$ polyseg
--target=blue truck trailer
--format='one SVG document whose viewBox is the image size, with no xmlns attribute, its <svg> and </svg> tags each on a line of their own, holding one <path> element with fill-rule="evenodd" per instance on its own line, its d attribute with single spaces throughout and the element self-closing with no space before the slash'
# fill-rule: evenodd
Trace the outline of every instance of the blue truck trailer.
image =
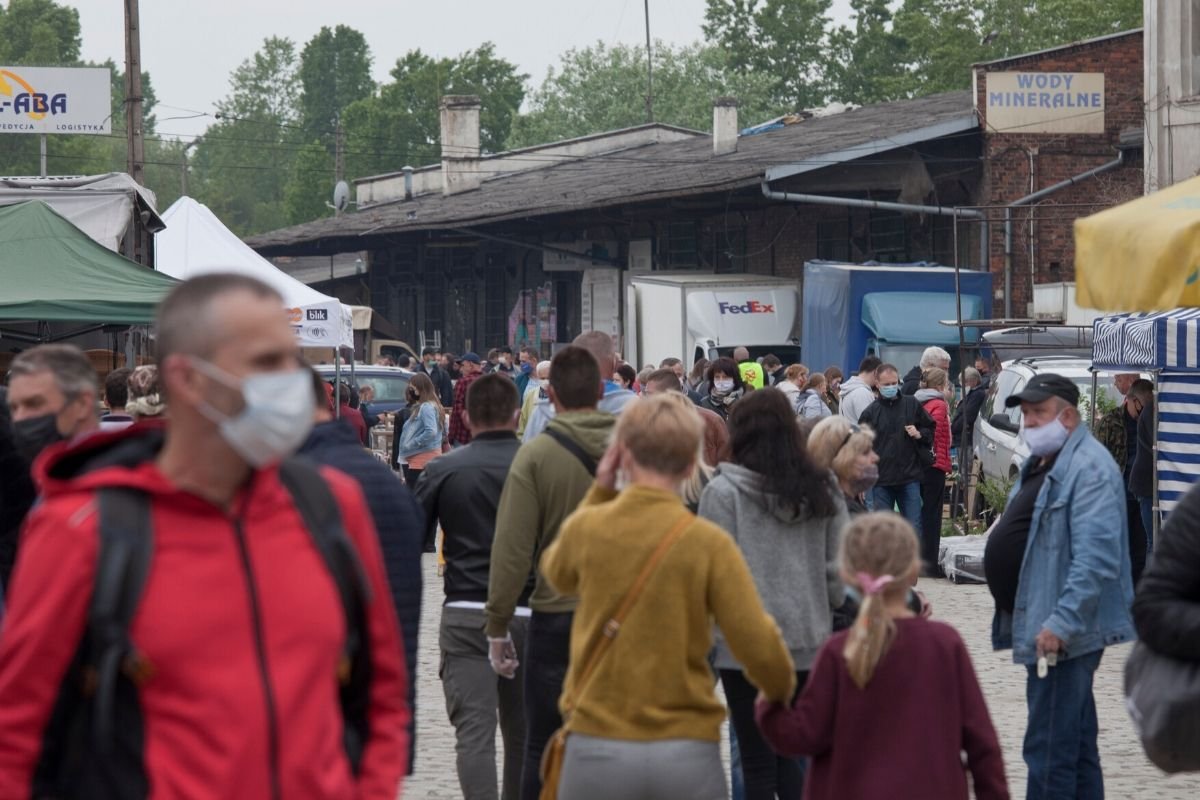
<svg viewBox="0 0 1200 800">
<path fill-rule="evenodd" d="M 902 374 L 918 363 L 922 352 L 928 346 L 941 346 L 951 353 L 953 370 L 961 369 L 958 327 L 941 325 L 942 320 L 956 320 L 955 269 L 921 264 L 852 264 L 812 261 L 805 263 L 802 299 L 802 357 L 811 370 L 821 370 L 836 364 L 848 376 L 856 373 L 861 359 L 871 353 L 898 367 Z M 991 319 L 993 284 L 990 272 L 962 270 L 960 274 L 962 319 Z M 980 328 L 965 328 L 963 337 L 968 346 L 977 347 L 981 341 Z"/>
</svg>

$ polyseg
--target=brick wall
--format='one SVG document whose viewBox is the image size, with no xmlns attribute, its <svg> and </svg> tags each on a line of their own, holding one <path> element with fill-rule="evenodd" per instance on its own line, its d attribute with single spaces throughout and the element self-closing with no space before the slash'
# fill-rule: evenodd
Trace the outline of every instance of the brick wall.
<svg viewBox="0 0 1200 800">
<path fill-rule="evenodd" d="M 1102 72 L 1105 76 L 1105 133 L 1097 134 L 985 133 L 984 203 L 990 206 L 990 267 L 996 274 L 996 289 L 1004 287 L 1004 205 L 1117 158 L 1116 146 L 1122 129 L 1143 127 L 1143 36 L 1136 32 L 977 68 L 977 108 L 986 132 L 987 73 L 1021 71 L 1052 72 Z M 1137 151 L 1127 154 L 1128 165 L 1055 193 L 1033 208 L 1014 208 L 1012 247 L 1013 315 L 1024 316 L 1031 298 L 1031 276 L 1036 283 L 1075 280 L 1073 220 L 1142 195 L 1142 155 Z"/>
</svg>

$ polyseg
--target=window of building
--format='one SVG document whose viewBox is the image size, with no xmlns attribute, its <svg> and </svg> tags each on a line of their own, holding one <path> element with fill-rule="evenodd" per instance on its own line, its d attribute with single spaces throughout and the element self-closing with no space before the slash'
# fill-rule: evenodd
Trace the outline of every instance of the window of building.
<svg viewBox="0 0 1200 800">
<path fill-rule="evenodd" d="M 903 263 L 910 260 L 909 254 L 906 216 L 901 212 L 871 210 L 868 231 L 872 258 L 881 262 Z"/>
<path fill-rule="evenodd" d="M 695 221 L 683 221 L 668 223 L 667 250 L 667 260 L 671 269 L 693 269 L 699 267 L 697 225 Z"/>
<path fill-rule="evenodd" d="M 817 226 L 817 258 L 823 260 L 846 262 L 850 261 L 850 229 L 848 217 L 840 219 L 818 221 Z"/>
</svg>

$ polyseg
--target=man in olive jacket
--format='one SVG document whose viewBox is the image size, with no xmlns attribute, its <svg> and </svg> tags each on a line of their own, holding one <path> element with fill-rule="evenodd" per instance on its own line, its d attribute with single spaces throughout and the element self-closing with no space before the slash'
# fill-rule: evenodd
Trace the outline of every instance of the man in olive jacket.
<svg viewBox="0 0 1200 800">
<path fill-rule="evenodd" d="M 515 457 L 500 499 L 489 574 L 486 629 L 492 666 L 500 675 L 513 676 L 517 665 L 517 652 L 508 631 L 518 600 L 543 552 L 557 537 L 561 523 L 575 510 L 590 488 L 596 465 L 605 450 L 616 417 L 595 408 L 605 390 L 598 362 L 589 350 L 569 345 L 552 358 L 548 393 L 557 413 L 545 431 L 526 443 Z M 575 602 L 557 595 L 538 570 L 530 605 L 532 611 L 524 656 L 524 692 L 526 735 L 521 797 L 525 800 L 537 800 L 541 790 L 539 770 L 543 749 L 562 721 L 557 707 L 568 664 L 570 632 Z"/>
</svg>

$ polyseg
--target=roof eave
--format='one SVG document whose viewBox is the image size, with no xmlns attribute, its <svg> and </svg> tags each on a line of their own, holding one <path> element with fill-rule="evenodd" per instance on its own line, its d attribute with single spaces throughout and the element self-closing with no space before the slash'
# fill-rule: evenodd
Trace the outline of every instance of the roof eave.
<svg viewBox="0 0 1200 800">
<path fill-rule="evenodd" d="M 771 167 L 766 170 L 765 181 L 770 182 L 848 162 L 896 149 L 902 148 L 979 128 L 979 122 L 975 110 L 971 109 L 959 117 L 943 121 L 933 125 L 826 154 L 822 154 L 819 162 L 808 161 Z"/>
</svg>

